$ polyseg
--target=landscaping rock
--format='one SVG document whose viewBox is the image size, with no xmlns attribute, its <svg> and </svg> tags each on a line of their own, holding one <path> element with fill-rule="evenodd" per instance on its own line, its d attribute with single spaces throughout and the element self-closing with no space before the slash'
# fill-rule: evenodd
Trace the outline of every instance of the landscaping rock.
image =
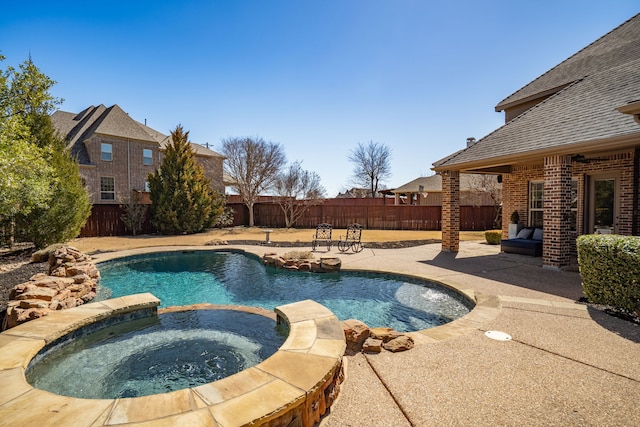
<svg viewBox="0 0 640 427">
<path fill-rule="evenodd" d="M 340 271 L 341 267 L 341 262 L 340 258 L 334 257 L 323 257 L 320 259 L 321 269 L 327 272 L 335 272 Z"/>
<path fill-rule="evenodd" d="M 408 350 L 414 347 L 414 342 L 412 338 L 406 335 L 402 335 L 383 344 L 383 349 L 393 352 L 399 352 Z"/>
<path fill-rule="evenodd" d="M 342 327 L 344 332 L 346 343 L 346 349 L 345 353 L 351 355 L 355 354 L 361 351 L 364 343 L 370 336 L 370 331 L 367 325 L 356 319 L 350 319 L 342 322 Z"/>
<path fill-rule="evenodd" d="M 385 327 L 380 327 L 376 328 L 371 328 L 370 333 L 371 337 L 378 339 L 380 339 L 385 343 L 386 343 L 394 339 L 403 335 L 402 333 L 398 332 L 391 328 Z"/>
<path fill-rule="evenodd" d="M 383 341 L 378 339 L 371 338 L 367 338 L 363 344 L 362 349 L 363 352 L 368 353 L 379 353 L 382 351 L 382 347 Z"/>
<path fill-rule="evenodd" d="M 40 273 L 33 275 L 28 282 L 22 283 L 14 286 L 10 293 L 10 299 L 2 325 L 3 330 L 8 329 L 30 320 L 44 316 L 56 310 L 75 307 L 95 298 L 97 285 L 100 275 L 98 270 L 88 257 L 75 248 L 68 246 L 52 247 L 48 260 L 49 267 L 48 274 Z M 46 254 L 40 254 L 37 258 L 42 259 Z"/>
</svg>

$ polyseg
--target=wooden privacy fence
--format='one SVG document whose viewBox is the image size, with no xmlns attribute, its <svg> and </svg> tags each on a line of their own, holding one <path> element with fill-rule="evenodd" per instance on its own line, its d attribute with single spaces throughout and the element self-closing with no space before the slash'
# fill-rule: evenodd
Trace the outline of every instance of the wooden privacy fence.
<svg viewBox="0 0 640 427">
<path fill-rule="evenodd" d="M 90 217 L 80 233 L 79 237 L 93 237 L 112 236 L 131 235 L 132 233 L 127 230 L 122 219 L 124 211 L 120 205 L 93 205 Z M 142 230 L 138 234 L 147 234 L 155 231 L 151 225 L 150 220 L 150 212 L 147 210 L 146 218 L 143 224 Z"/>
<path fill-rule="evenodd" d="M 441 206 L 435 206 L 361 205 L 335 205 L 326 203 L 309 208 L 295 224 L 296 228 L 312 228 L 321 223 L 330 223 L 336 228 L 345 228 L 352 223 L 359 223 L 367 229 L 412 230 L 441 230 Z M 466 231 L 481 231 L 494 228 L 495 208 L 491 206 L 460 206 L 460 229 Z M 259 203 L 254 206 L 254 225 L 260 227 L 286 227 L 281 207 L 275 203 Z M 235 212 L 233 226 L 248 225 L 248 209 L 242 203 L 228 204 Z"/>
<path fill-rule="evenodd" d="M 314 228 L 321 223 L 330 223 L 336 228 L 344 228 L 353 223 L 359 223 L 366 229 L 401 230 L 441 230 L 441 206 L 417 206 L 372 204 L 366 205 L 332 204 L 326 203 L 309 208 L 295 224 L 296 228 Z M 90 237 L 131 235 L 122 221 L 123 210 L 120 205 L 93 205 L 90 217 L 78 237 Z M 494 229 L 495 210 L 492 206 L 460 206 L 460 229 L 465 231 Z M 257 203 L 254 207 L 254 226 L 279 228 L 286 227 L 282 210 L 276 202 Z M 246 206 L 240 203 L 231 203 L 227 205 L 235 211 L 233 226 L 247 226 L 249 215 Z M 149 210 L 140 234 L 148 234 L 157 231 L 151 226 Z"/>
</svg>

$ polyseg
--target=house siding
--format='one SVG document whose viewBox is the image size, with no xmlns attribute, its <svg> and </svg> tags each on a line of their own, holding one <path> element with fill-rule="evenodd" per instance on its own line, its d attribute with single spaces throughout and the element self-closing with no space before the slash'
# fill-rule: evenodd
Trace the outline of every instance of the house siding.
<svg viewBox="0 0 640 427">
<path fill-rule="evenodd" d="M 546 249 L 557 255 L 561 252 L 566 252 L 561 256 L 560 264 L 565 265 L 567 261 L 565 254 L 576 256 L 575 240 L 578 235 L 592 233 L 594 230 L 587 230 L 586 206 L 587 202 L 587 179 L 590 175 L 607 174 L 615 175 L 618 179 L 618 208 L 617 232 L 622 235 L 632 235 L 633 231 L 634 194 L 640 183 L 634 183 L 634 151 L 629 151 L 607 155 L 598 156 L 596 160 L 589 163 L 571 162 L 566 173 L 564 167 L 548 169 L 545 177 L 545 167 L 541 164 L 536 164 L 517 166 L 513 168 L 512 173 L 503 175 L 503 215 L 507 219 L 514 210 L 518 211 L 521 223 L 529 227 L 529 207 L 528 203 L 529 191 L 529 181 L 545 181 L 545 229 L 549 227 L 546 222 L 551 220 L 546 214 L 547 209 L 552 205 L 547 206 L 546 201 L 549 197 L 571 199 L 567 189 L 551 191 L 550 188 L 569 176 L 577 181 L 577 203 L 576 230 L 548 242 L 545 236 L 545 245 L 552 245 Z M 508 238 L 508 221 L 503 221 L 503 238 Z M 545 265 L 551 265 L 556 266 L 556 260 L 545 259 Z M 566 206 L 559 216 L 567 218 Z M 562 227 L 568 229 L 568 224 L 565 220 Z M 555 214 L 552 221 L 557 221 Z"/>
<path fill-rule="evenodd" d="M 225 190 L 225 186 L 223 180 L 223 157 L 204 157 L 198 156 L 197 161 L 204 167 L 205 175 L 211 182 L 211 187 L 216 191 L 224 195 Z"/>
<path fill-rule="evenodd" d="M 81 175 L 90 194 L 91 204 L 120 204 L 128 202 L 132 191 L 144 191 L 148 175 L 157 168 L 158 153 L 159 147 L 157 143 L 132 140 L 100 135 L 96 135 L 84 142 L 90 157 L 93 161 L 93 165 L 86 165 L 81 168 Z M 100 195 L 100 177 L 113 177 L 115 182 L 115 200 L 101 200 Z M 102 142 L 112 144 L 112 161 L 102 161 L 100 155 Z M 150 165 L 143 165 L 143 149 L 152 149 L 154 163 Z"/>
</svg>

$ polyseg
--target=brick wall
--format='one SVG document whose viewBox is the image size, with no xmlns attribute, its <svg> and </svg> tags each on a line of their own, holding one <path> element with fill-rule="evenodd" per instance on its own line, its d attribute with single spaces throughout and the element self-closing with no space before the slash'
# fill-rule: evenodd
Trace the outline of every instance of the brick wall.
<svg viewBox="0 0 640 427">
<path fill-rule="evenodd" d="M 576 230 L 561 238 L 570 240 L 568 254 L 575 256 L 575 240 L 578 235 L 589 233 L 594 230 L 587 230 L 588 224 L 586 216 L 587 188 L 588 177 L 607 176 L 616 176 L 619 211 L 617 233 L 624 235 L 631 235 L 633 231 L 633 216 L 634 190 L 640 183 L 634 183 L 634 157 L 632 151 L 612 154 L 585 157 L 591 161 L 585 162 L 571 162 L 568 174 L 577 181 L 578 187 L 577 201 L 578 209 L 576 220 Z M 510 174 L 503 174 L 503 238 L 508 238 L 508 228 L 509 218 L 514 209 L 519 212 L 521 224 L 529 226 L 529 208 L 528 203 L 529 181 L 545 181 L 545 166 L 541 164 L 535 164 L 515 166 Z M 549 197 L 570 197 L 565 190 L 558 193 L 552 192 L 547 195 L 548 183 L 545 187 L 545 200 Z M 553 172 L 548 171 L 549 177 L 553 177 L 557 173 L 563 176 L 562 170 L 566 171 L 567 163 L 558 170 L 553 166 Z M 558 215 L 567 217 L 566 206 Z M 560 182 L 566 182 L 567 175 Z"/>
<path fill-rule="evenodd" d="M 158 168 L 164 157 L 157 143 L 132 140 L 107 136 L 96 135 L 89 139 L 85 144 L 93 165 L 81 165 L 80 171 L 86 187 L 90 194 L 90 200 L 92 204 L 122 204 L 127 202 L 133 191 L 140 192 L 145 190 L 145 185 L 149 174 L 154 172 Z M 196 156 L 196 160 L 205 167 L 205 176 L 211 180 L 212 188 L 224 194 L 222 157 L 212 157 Z M 100 194 L 100 177 L 114 177 L 115 189 L 115 200 L 102 200 Z M 112 161 L 101 161 L 101 143 L 108 143 L 112 145 Z M 143 164 L 143 149 L 152 149 L 152 165 Z"/>
<path fill-rule="evenodd" d="M 96 204 L 122 204 L 128 201 L 132 190 L 144 191 L 148 174 L 153 172 L 158 166 L 159 152 L 157 143 L 139 141 L 96 135 L 85 143 L 88 152 L 94 166 L 81 166 L 81 174 L 90 193 L 91 203 Z M 100 200 L 100 177 L 113 177 L 115 185 L 115 200 Z M 112 145 L 112 161 L 101 161 L 101 143 L 108 143 Z M 153 165 L 143 165 L 143 148 L 152 150 Z"/>
<path fill-rule="evenodd" d="M 458 252 L 459 248 L 460 214 L 460 174 L 456 171 L 449 171 L 442 174 L 442 249 L 446 251 Z"/>
<path fill-rule="evenodd" d="M 543 201 L 544 205 L 543 221 L 544 227 L 543 262 L 545 266 L 560 267 L 568 265 L 570 260 L 571 236 L 570 237 L 571 186 L 572 171 L 571 166 L 571 156 L 557 156 L 545 157 L 544 172 L 544 192 Z"/>
</svg>

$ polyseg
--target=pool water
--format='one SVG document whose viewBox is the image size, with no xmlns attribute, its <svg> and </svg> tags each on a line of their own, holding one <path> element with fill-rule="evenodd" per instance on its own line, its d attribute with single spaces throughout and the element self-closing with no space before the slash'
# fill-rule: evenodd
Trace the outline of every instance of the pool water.
<svg viewBox="0 0 640 427">
<path fill-rule="evenodd" d="M 452 290 L 431 282 L 397 275 L 369 272 L 312 273 L 286 270 L 265 266 L 258 257 L 235 251 L 192 251 L 156 253 L 124 258 L 99 264 L 101 277 L 98 299 L 103 299 L 144 292 L 150 292 L 161 300 L 161 307 L 202 303 L 256 306 L 271 310 L 277 306 L 311 298 L 330 309 L 340 320 L 357 319 L 372 327 L 390 327 L 400 332 L 415 331 L 445 324 L 468 313 L 472 307 L 471 303 Z"/>
<path fill-rule="evenodd" d="M 125 322 L 72 340 L 36 358 L 27 371 L 27 381 L 36 388 L 71 397 L 105 399 L 134 397 L 167 392 L 209 383 L 256 365 L 276 352 L 286 339 L 287 331 L 272 319 L 261 315 L 234 310 L 193 310 L 162 314 L 156 317 Z"/>
</svg>

